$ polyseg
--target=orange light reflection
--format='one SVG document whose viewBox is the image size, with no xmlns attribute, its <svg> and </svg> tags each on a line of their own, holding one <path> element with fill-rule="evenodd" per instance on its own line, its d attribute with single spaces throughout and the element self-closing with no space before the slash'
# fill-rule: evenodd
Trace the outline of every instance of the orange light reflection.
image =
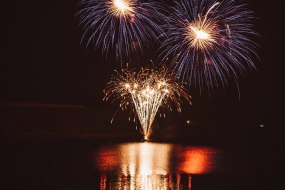
<svg viewBox="0 0 285 190">
<path fill-rule="evenodd" d="M 205 147 L 187 147 L 178 145 L 170 144 L 151 143 L 128 143 L 111 146 L 102 147 L 94 156 L 96 161 L 96 165 L 99 169 L 101 173 L 100 186 L 100 190 L 113 189 L 126 189 L 133 190 L 137 189 L 146 190 L 154 190 L 159 189 L 163 190 L 172 189 L 186 189 L 191 190 L 192 186 L 192 174 L 204 174 L 212 172 L 214 168 L 217 150 Z M 182 177 L 183 175 L 188 177 Z"/>
<path fill-rule="evenodd" d="M 188 147 L 190 148 L 185 148 L 182 152 L 182 157 L 183 163 L 182 161 L 179 167 L 180 171 L 185 173 L 192 174 L 202 174 L 209 173 L 214 169 L 213 167 L 214 159 L 214 155 L 216 152 L 216 150 L 210 148 L 200 147 Z"/>
</svg>

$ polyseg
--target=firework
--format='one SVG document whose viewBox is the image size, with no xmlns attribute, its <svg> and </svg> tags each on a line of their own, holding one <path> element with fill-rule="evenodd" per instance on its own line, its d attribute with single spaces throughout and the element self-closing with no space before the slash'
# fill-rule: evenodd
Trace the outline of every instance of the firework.
<svg viewBox="0 0 285 190">
<path fill-rule="evenodd" d="M 221 2 L 214 0 L 182 0 L 176 2 L 174 7 L 169 15 L 168 19 L 169 23 L 165 24 L 163 28 L 167 36 L 161 47 L 160 55 L 164 61 L 170 58 L 171 64 L 183 80 L 187 80 L 189 85 L 198 86 L 201 90 L 203 86 L 209 90 L 220 85 L 225 86 L 228 79 L 233 79 L 237 82 L 239 74 L 243 74 L 248 69 L 255 68 L 254 61 L 257 56 L 255 52 L 257 45 L 251 38 L 255 38 L 256 34 L 253 30 L 252 22 L 254 18 L 253 12 L 247 9 L 245 5 L 239 5 L 232 0 L 225 0 Z"/>
<path fill-rule="evenodd" d="M 93 43 L 96 48 L 102 49 L 102 53 L 106 54 L 110 51 L 115 52 L 117 58 L 129 57 L 131 52 L 142 53 L 143 47 L 151 47 L 157 39 L 158 34 L 164 33 L 158 23 L 159 20 L 163 20 L 164 15 L 161 12 L 161 4 L 156 2 L 150 1 L 128 0 L 82 0 L 80 4 L 81 9 L 78 13 L 80 20 L 80 24 L 83 30 L 82 42 L 84 42 L 88 45 Z"/>
<path fill-rule="evenodd" d="M 141 124 L 141 131 L 147 141 L 151 133 L 151 127 L 157 113 L 160 111 L 161 115 L 165 115 L 165 111 L 171 111 L 175 109 L 179 112 L 181 112 L 181 100 L 184 99 L 190 103 L 190 97 L 187 93 L 185 89 L 180 84 L 176 82 L 176 77 L 163 66 L 160 70 L 150 69 L 142 69 L 138 72 L 132 71 L 134 70 L 123 69 L 122 72 L 117 72 L 115 76 L 113 76 L 111 80 L 108 84 L 105 90 L 106 95 L 104 99 L 107 100 L 110 98 L 120 101 L 120 107 L 124 110 L 129 109 L 135 111 L 138 118 Z"/>
</svg>

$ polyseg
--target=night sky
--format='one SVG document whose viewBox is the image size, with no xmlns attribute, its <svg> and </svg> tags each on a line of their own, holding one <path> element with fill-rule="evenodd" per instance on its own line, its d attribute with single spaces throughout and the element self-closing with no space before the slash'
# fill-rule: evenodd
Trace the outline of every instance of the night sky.
<svg viewBox="0 0 285 190">
<path fill-rule="evenodd" d="M 71 104 L 83 104 L 89 106 L 109 106 L 102 101 L 103 94 L 102 92 L 114 69 L 120 68 L 120 63 L 114 62 L 114 55 L 107 58 L 91 48 L 80 45 L 81 30 L 78 26 L 78 20 L 75 16 L 77 0 L 15 0 L 11 1 L 1 1 L 1 41 L 0 74 L 0 102 L 29 102 Z M 193 100 L 192 108 L 186 107 L 184 114 L 198 120 L 211 120 L 239 122 L 275 123 L 271 126 L 277 126 L 281 120 L 284 103 L 282 92 L 284 88 L 284 58 L 283 49 L 284 33 L 282 29 L 283 25 L 281 1 L 265 1 L 255 0 L 253 1 L 246 1 L 255 12 L 258 18 L 256 25 L 256 31 L 261 35 L 257 42 L 261 45 L 258 51 L 261 60 L 256 63 L 258 71 L 249 71 L 245 78 L 241 78 L 239 86 L 241 98 L 239 98 L 236 86 L 231 85 L 226 89 L 217 89 L 209 95 L 194 89 L 190 90 Z M 154 55 L 147 55 L 148 59 Z"/>
</svg>

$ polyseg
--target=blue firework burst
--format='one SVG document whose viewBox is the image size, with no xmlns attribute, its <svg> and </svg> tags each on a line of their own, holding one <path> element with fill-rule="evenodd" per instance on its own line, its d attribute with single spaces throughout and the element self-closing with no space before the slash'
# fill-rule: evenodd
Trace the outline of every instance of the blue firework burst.
<svg viewBox="0 0 285 190">
<path fill-rule="evenodd" d="M 189 85 L 201 88 L 206 87 L 209 91 L 215 87 L 227 85 L 229 79 L 233 79 L 236 83 L 239 76 L 249 69 L 255 67 L 254 61 L 257 57 L 256 52 L 257 45 L 254 40 L 257 34 L 253 29 L 253 21 L 255 21 L 254 13 L 248 9 L 246 5 L 239 4 L 232 0 L 224 0 L 220 2 L 213 0 L 182 0 L 175 1 L 175 5 L 171 10 L 168 17 L 168 22 L 162 26 L 167 36 L 160 49 L 160 55 L 163 61 L 170 59 L 171 64 L 183 80 L 187 80 Z"/>
<path fill-rule="evenodd" d="M 97 49 L 101 49 L 103 54 L 107 54 L 110 52 L 115 53 L 117 58 L 129 57 L 132 52 L 138 53 L 142 53 L 144 48 L 148 48 L 152 46 L 157 39 L 158 34 L 163 33 L 158 21 L 165 19 L 164 18 L 164 14 L 161 13 L 161 3 L 150 1 L 128 0 L 82 0 L 80 4 L 80 10 L 78 13 L 80 20 L 80 25 L 83 30 L 82 41 L 85 44 L 94 46 Z"/>
</svg>

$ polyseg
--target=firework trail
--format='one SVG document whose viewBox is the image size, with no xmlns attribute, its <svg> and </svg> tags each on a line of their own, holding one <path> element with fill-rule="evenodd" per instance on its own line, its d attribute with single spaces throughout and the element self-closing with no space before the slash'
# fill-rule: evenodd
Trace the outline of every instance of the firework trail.
<svg viewBox="0 0 285 190">
<path fill-rule="evenodd" d="M 105 96 L 104 100 L 112 99 L 114 101 L 118 100 L 120 102 L 120 106 L 122 110 L 129 109 L 135 111 L 138 118 L 141 124 L 141 131 L 143 134 L 145 139 L 148 140 L 151 133 L 151 127 L 157 113 L 160 111 L 161 115 L 165 115 L 165 111 L 171 111 L 175 109 L 179 112 L 181 112 L 181 103 L 182 99 L 187 100 L 190 104 L 190 97 L 187 93 L 185 89 L 180 84 L 176 82 L 176 77 L 163 66 L 160 70 L 150 69 L 142 69 L 138 72 L 126 69 L 123 69 L 122 72 L 118 72 L 112 77 L 105 90 Z"/>
<path fill-rule="evenodd" d="M 82 42 L 88 45 L 93 44 L 96 49 L 102 49 L 102 53 L 107 54 L 111 51 L 115 53 L 117 58 L 121 59 L 124 57 L 129 57 L 131 52 L 142 53 L 143 48 L 150 48 L 158 40 L 157 35 L 163 33 L 162 28 L 158 25 L 158 21 L 165 20 L 164 16 L 161 12 L 162 8 L 160 3 L 146 0 L 82 0 L 80 4 L 81 9 L 78 13 L 80 21 L 80 25 L 83 29 Z"/>
<path fill-rule="evenodd" d="M 239 75 L 245 73 L 246 69 L 255 68 L 254 59 L 258 57 L 255 52 L 257 45 L 252 39 L 257 35 L 253 30 L 253 26 L 252 22 L 255 20 L 253 12 L 247 9 L 246 5 L 240 5 L 232 0 L 226 0 L 219 2 L 215 0 L 181 0 L 175 2 L 175 6 L 172 8 L 168 18 L 168 23 L 162 26 L 167 36 L 160 49 L 160 55 L 163 61 L 170 60 L 172 66 L 182 79 L 188 81 L 188 85 L 197 87 L 201 89 L 205 87 L 207 90 L 211 90 L 215 87 L 227 85 L 227 80 L 232 79 L 237 83 Z"/>
</svg>

